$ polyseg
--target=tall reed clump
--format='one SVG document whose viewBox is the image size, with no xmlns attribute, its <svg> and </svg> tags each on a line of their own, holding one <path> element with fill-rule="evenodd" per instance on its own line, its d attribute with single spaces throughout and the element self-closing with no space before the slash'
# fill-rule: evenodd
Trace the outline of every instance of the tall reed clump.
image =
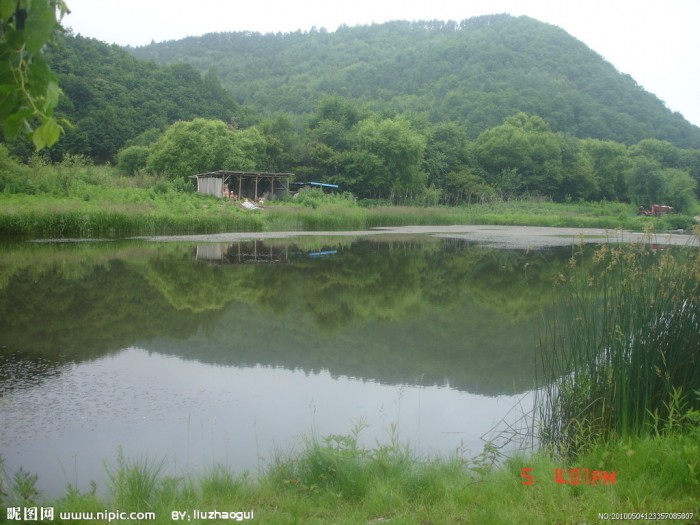
<svg viewBox="0 0 700 525">
<path fill-rule="evenodd" d="M 539 384 L 537 406 L 542 444 L 563 455 L 574 455 L 597 440 L 618 436 L 639 436 L 654 430 L 659 421 L 674 420 L 681 424 L 683 413 L 700 408 L 700 400 L 695 393 L 700 389 L 700 256 L 695 249 L 677 252 L 652 250 L 652 245 L 604 245 L 596 250 L 591 267 L 579 268 L 576 257 L 572 257 L 570 276 L 559 276 L 565 288 L 565 303 L 547 323 L 541 345 L 544 375 Z"/>
</svg>

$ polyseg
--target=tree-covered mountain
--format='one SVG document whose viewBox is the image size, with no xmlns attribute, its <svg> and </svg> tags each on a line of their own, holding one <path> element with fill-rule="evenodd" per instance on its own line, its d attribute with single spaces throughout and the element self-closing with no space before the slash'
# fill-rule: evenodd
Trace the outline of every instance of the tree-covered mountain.
<svg viewBox="0 0 700 525">
<path fill-rule="evenodd" d="M 46 52 L 51 69 L 57 74 L 60 87 L 64 93 L 56 110 L 58 115 L 67 119 L 71 124 L 66 130 L 65 135 L 50 151 L 52 158 L 59 159 L 66 153 L 84 155 L 98 162 L 113 161 L 117 152 L 129 141 L 152 128 L 159 133 L 167 126 L 177 121 L 205 117 L 229 122 L 240 119 L 242 109 L 222 86 L 213 70 L 203 74 L 188 64 L 159 65 L 152 62 L 137 59 L 118 46 L 79 36 L 66 35 L 57 39 Z"/>
<path fill-rule="evenodd" d="M 142 173 L 184 181 L 193 174 L 225 169 L 294 172 L 298 181 L 325 180 L 362 199 L 459 204 L 535 196 L 558 200 L 613 200 L 645 205 L 663 201 L 680 212 L 693 213 L 700 193 L 700 130 L 666 108 L 662 102 L 561 29 L 528 18 L 493 15 L 460 22 L 403 22 L 287 34 L 223 33 L 128 49 L 69 34 L 56 39 L 44 52 L 63 92 L 55 114 L 71 123 L 59 141 L 40 153 L 56 162 L 68 155 L 82 155 L 97 163 L 113 162 L 124 176 Z M 28 159 L 34 150 L 28 142 L 8 144 L 9 153 Z"/>
<path fill-rule="evenodd" d="M 336 32 L 316 30 L 286 34 L 216 33 L 128 49 L 134 56 L 166 64 L 188 64 L 205 73 L 215 66 L 223 85 L 242 104 L 265 116 L 277 113 L 310 114 L 325 95 L 339 95 L 368 105 L 374 111 L 412 112 L 426 115 L 431 123 L 450 121 L 458 123 L 471 139 L 519 112 L 541 116 L 555 132 L 632 144 L 648 138 L 662 139 L 682 148 L 700 148 L 700 129 L 666 108 L 661 100 L 641 88 L 629 75 L 622 74 L 599 55 L 561 29 L 524 16 L 492 15 L 455 22 L 394 22 L 354 27 L 341 26 Z"/>
</svg>

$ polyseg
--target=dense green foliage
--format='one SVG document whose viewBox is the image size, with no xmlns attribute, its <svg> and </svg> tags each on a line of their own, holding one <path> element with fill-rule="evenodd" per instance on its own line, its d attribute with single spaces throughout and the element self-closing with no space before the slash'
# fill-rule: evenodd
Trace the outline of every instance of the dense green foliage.
<svg viewBox="0 0 700 525">
<path fill-rule="evenodd" d="M 184 179 L 194 174 L 224 169 L 235 170 L 249 170 L 255 168 L 256 147 L 262 143 L 259 132 L 254 128 L 238 132 L 231 131 L 222 121 L 210 121 L 203 119 L 196 119 L 190 122 L 180 122 L 173 124 L 151 148 L 147 161 L 148 170 L 153 173 L 163 173 Z"/>
<path fill-rule="evenodd" d="M 50 69 L 43 55 L 43 48 L 59 27 L 59 23 L 68 10 L 63 0 L 2 0 L 0 4 L 0 124 L 5 138 L 13 140 L 20 136 L 30 138 L 38 150 L 57 141 L 63 129 L 52 115 L 59 101 L 60 91 L 56 76 Z"/>
<path fill-rule="evenodd" d="M 679 212 L 693 212 L 700 181 L 700 150 L 700 134 L 700 130 L 670 112 L 656 99 L 561 29 L 526 18 L 499 15 L 454 22 L 394 22 L 386 24 L 288 34 L 222 33 L 129 49 L 136 56 L 167 63 L 186 62 L 205 72 L 215 63 L 224 84 L 242 102 L 262 115 L 288 114 L 286 132 L 300 138 L 267 156 L 285 160 L 274 165 L 295 172 L 301 180 L 327 180 L 360 197 L 387 198 L 393 201 L 455 204 L 509 199 L 527 194 L 559 200 L 619 200 L 647 206 L 657 201 L 672 205 Z"/>
<path fill-rule="evenodd" d="M 122 176 L 115 168 L 95 165 L 81 157 L 67 156 L 61 163 L 51 164 L 35 155 L 27 165 L 15 161 L 0 144 L 0 236 L 63 237 L 120 236 L 131 234 L 178 233 L 215 233 L 227 231 L 300 231 L 362 230 L 384 226 L 468 224 L 497 224 L 584 227 L 642 230 L 649 226 L 658 231 L 693 227 L 693 215 L 676 213 L 654 218 L 635 215 L 635 207 L 622 203 L 573 203 L 565 204 L 525 199 L 509 200 L 493 199 L 466 206 L 436 206 L 431 194 L 415 195 L 408 206 L 387 205 L 386 201 L 356 200 L 351 193 L 323 194 L 319 191 L 304 191 L 296 198 L 287 198 L 254 213 L 243 210 L 234 201 L 222 200 L 194 193 L 191 181 L 141 173 L 134 176 Z"/>
<path fill-rule="evenodd" d="M 373 110 L 422 113 L 433 123 L 449 121 L 459 123 L 471 139 L 520 111 L 542 117 L 555 132 L 632 144 L 646 138 L 664 139 L 681 147 L 700 148 L 700 130 L 665 108 L 663 102 L 637 85 L 631 77 L 622 74 L 593 51 L 561 29 L 529 18 L 496 15 L 473 18 L 458 23 L 437 21 L 395 22 L 355 27 L 342 26 L 335 32 L 316 30 L 288 34 L 218 33 L 153 44 L 129 50 L 134 56 L 163 63 L 189 63 L 204 73 L 215 64 L 224 85 L 242 103 L 265 115 L 285 112 L 300 115 L 310 114 L 325 95 L 334 94 L 370 104 Z"/>
<path fill-rule="evenodd" d="M 154 128 L 160 132 L 169 125 L 179 120 L 189 120 L 198 117 L 214 118 L 229 122 L 237 121 L 242 114 L 238 105 L 222 87 L 213 68 L 203 75 L 185 63 L 168 66 L 159 66 L 153 63 L 135 59 L 118 46 L 110 46 L 93 39 L 68 35 L 57 39 L 46 51 L 47 62 L 58 77 L 58 82 L 64 93 L 56 109 L 56 114 L 67 119 L 71 123 L 61 141 L 49 150 L 51 158 L 57 161 L 67 154 L 88 156 L 98 163 L 113 162 L 117 152 L 144 132 Z M 28 148 L 21 144 L 14 146 L 17 152 L 27 157 Z"/>
<path fill-rule="evenodd" d="M 693 212 L 695 205 L 695 195 L 700 187 L 700 150 L 681 149 L 667 142 L 649 138 L 629 148 L 616 142 L 578 138 L 562 133 L 555 133 L 542 118 L 521 113 L 508 118 L 500 125 L 487 129 L 471 142 L 456 123 L 431 124 L 405 116 L 383 117 L 340 97 L 328 97 L 323 100 L 310 120 L 306 155 L 295 169 L 299 177 L 305 180 L 324 177 L 361 197 L 387 198 L 393 201 L 454 204 L 508 200 L 525 195 L 546 197 L 557 201 L 600 200 L 626 201 L 645 206 L 658 202 L 669 203 L 678 212 Z"/>
<path fill-rule="evenodd" d="M 306 160 L 307 166 L 302 166 L 300 172 L 307 178 L 323 178 L 338 184 L 359 196 L 388 197 L 407 192 L 420 193 L 425 187 L 424 175 L 421 168 L 424 155 L 425 139 L 406 118 L 384 118 L 376 114 L 360 117 L 360 110 L 351 101 L 336 97 L 330 97 L 323 100 L 311 121 L 308 134 L 309 145 Z"/>
</svg>

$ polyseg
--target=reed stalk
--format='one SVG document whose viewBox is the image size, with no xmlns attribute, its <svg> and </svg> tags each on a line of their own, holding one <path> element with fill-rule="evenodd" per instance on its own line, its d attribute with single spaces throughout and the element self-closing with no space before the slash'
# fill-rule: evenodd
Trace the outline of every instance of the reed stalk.
<svg viewBox="0 0 700 525">
<path fill-rule="evenodd" d="M 655 251 L 648 245 L 604 245 L 597 250 L 592 269 L 576 269 L 576 258 L 572 258 L 570 276 L 560 276 L 566 289 L 565 302 L 546 325 L 541 344 L 544 375 L 541 379 L 537 402 L 542 443 L 563 455 L 574 455 L 597 440 L 618 436 L 643 435 L 658 427 L 658 422 L 676 418 L 678 405 L 697 410 L 700 402 L 693 394 L 700 386 L 700 255 Z"/>
</svg>

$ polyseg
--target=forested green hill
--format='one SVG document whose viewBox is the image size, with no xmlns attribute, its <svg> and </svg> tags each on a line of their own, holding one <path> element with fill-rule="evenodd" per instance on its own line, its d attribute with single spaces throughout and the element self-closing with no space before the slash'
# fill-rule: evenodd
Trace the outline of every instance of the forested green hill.
<svg viewBox="0 0 700 525">
<path fill-rule="evenodd" d="M 666 108 L 657 97 L 643 90 L 629 75 L 623 75 L 599 55 L 561 29 L 524 16 L 492 15 L 455 22 L 397 22 L 355 27 L 344 26 L 333 32 L 315 30 L 288 34 L 216 33 L 128 49 L 134 56 L 166 64 L 190 64 L 204 73 L 214 66 L 224 86 L 241 103 L 265 116 L 277 113 L 306 114 L 313 112 L 324 95 L 335 94 L 368 104 L 373 111 L 409 111 L 427 115 L 432 123 L 454 121 L 464 128 L 471 139 L 520 111 L 543 117 L 555 132 L 632 144 L 648 138 L 662 139 L 684 148 L 700 148 L 700 129 Z"/>
<path fill-rule="evenodd" d="M 243 111 L 221 84 L 212 71 L 203 74 L 188 64 L 160 65 L 133 57 L 120 47 L 84 37 L 68 35 L 57 39 L 46 52 L 52 69 L 58 74 L 60 86 L 64 93 L 57 109 L 57 114 L 68 119 L 71 124 L 66 130 L 65 135 L 50 151 L 53 159 L 59 159 L 66 153 L 84 155 L 98 162 L 113 161 L 116 154 L 129 141 L 148 130 L 159 134 L 166 127 L 176 121 L 204 117 L 226 121 L 237 120 Z"/>
<path fill-rule="evenodd" d="M 457 204 L 537 196 L 558 201 L 601 200 L 629 202 L 645 206 L 662 202 L 683 213 L 694 214 L 700 194 L 700 129 L 667 109 L 661 101 L 561 29 L 524 17 L 496 15 L 455 22 L 403 22 L 286 34 L 222 33 L 128 49 L 69 34 L 59 37 L 45 50 L 46 58 L 63 92 L 55 114 L 70 123 L 59 141 L 39 154 L 59 162 L 68 155 L 81 155 L 99 164 L 113 163 L 122 175 L 147 174 L 181 181 L 178 187 L 188 187 L 190 175 L 223 169 L 295 172 L 296 181 L 326 181 L 359 198 L 405 202 Z M 35 151 L 29 142 L 7 143 L 7 153 L 28 160 Z M 0 191 L 28 191 L 23 177 L 3 182 L 0 176 Z"/>
</svg>

